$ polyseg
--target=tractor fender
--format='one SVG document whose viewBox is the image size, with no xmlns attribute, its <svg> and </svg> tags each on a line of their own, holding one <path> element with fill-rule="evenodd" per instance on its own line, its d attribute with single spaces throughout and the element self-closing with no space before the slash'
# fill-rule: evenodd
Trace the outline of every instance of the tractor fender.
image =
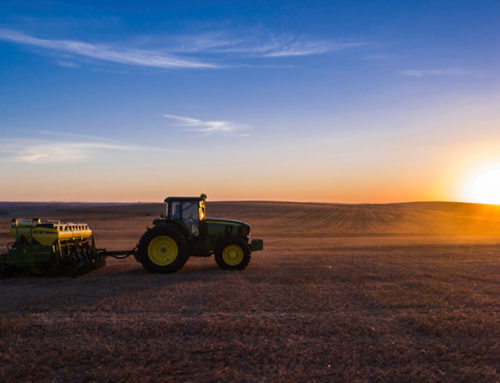
<svg viewBox="0 0 500 383">
<path fill-rule="evenodd" d="M 154 227 L 173 227 L 178 230 L 184 235 L 187 240 L 189 236 L 189 234 L 185 226 L 178 222 L 169 220 L 162 220 L 164 221 L 157 222 Z"/>
</svg>

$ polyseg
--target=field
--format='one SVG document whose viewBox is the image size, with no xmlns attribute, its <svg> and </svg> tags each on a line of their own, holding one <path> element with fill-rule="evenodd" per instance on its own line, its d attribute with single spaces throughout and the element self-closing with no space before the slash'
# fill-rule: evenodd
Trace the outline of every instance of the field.
<svg viewBox="0 0 500 383">
<path fill-rule="evenodd" d="M 149 274 L 134 259 L 108 260 L 108 266 L 78 278 L 13 278 L 0 280 L 0 382 L 162 381 L 337 382 L 496 382 L 500 381 L 500 207 L 453 203 L 424 203 L 373 205 L 309 204 L 258 202 L 222 202 L 208 204 L 208 216 L 241 219 L 252 224 L 254 238 L 264 238 L 265 250 L 254 254 L 248 268 L 240 272 L 220 271 L 212 258 L 191 258 L 180 273 L 165 275 Z M 148 224 L 163 211 L 162 204 L 108 205 L 1 203 L 0 208 L 0 246 L 7 244 L 10 218 L 16 216 L 56 217 L 86 222 L 94 229 L 98 246 L 109 249 L 132 249 Z"/>
</svg>

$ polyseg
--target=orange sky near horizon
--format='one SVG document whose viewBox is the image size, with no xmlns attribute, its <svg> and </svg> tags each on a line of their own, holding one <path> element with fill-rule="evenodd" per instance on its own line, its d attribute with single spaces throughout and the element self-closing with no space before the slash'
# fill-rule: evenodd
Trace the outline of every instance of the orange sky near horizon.
<svg viewBox="0 0 500 383">
<path fill-rule="evenodd" d="M 3 200 L 16 201 L 105 202 L 162 202 L 164 198 L 170 195 L 198 195 L 205 192 L 210 200 L 257 200 L 346 203 L 381 203 L 423 201 L 437 201 L 492 202 L 476 200 L 471 195 L 467 195 L 467 186 L 481 175 L 482 167 L 472 161 L 468 166 L 452 161 L 449 167 L 437 165 L 429 170 L 425 169 L 411 168 L 388 171 L 374 168 L 372 172 L 363 176 L 354 172 L 348 173 L 336 173 L 332 170 L 329 175 L 325 169 L 307 172 L 303 169 L 297 169 L 297 176 L 284 171 L 277 178 L 272 171 L 255 172 L 238 178 L 213 177 L 209 174 L 198 174 L 194 177 L 171 183 L 166 179 L 159 179 L 152 174 L 143 174 L 140 181 L 130 180 L 125 172 L 115 171 L 112 176 L 104 176 L 94 173 L 63 174 L 57 173 L 36 176 L 37 182 L 35 191 L 32 177 L 21 181 L 4 179 L 3 193 L 16 197 Z M 57 186 L 61 176 L 65 178 L 65 184 Z M 453 163 L 458 164 L 453 169 Z"/>
</svg>

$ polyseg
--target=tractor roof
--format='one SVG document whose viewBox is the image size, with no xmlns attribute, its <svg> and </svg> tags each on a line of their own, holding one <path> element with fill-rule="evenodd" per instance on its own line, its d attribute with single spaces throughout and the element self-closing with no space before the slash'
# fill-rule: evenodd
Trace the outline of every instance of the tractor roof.
<svg viewBox="0 0 500 383">
<path fill-rule="evenodd" d="M 206 194 L 201 194 L 200 197 L 167 197 L 164 201 L 164 202 L 181 201 L 195 201 L 206 200 L 207 197 Z"/>
</svg>

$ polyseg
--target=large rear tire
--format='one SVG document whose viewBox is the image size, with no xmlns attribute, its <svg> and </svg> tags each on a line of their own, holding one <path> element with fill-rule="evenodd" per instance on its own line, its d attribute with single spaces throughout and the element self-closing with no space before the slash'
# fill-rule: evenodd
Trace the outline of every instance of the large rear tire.
<svg viewBox="0 0 500 383">
<path fill-rule="evenodd" d="M 182 233 L 174 227 L 170 226 L 157 226 L 147 230 L 145 234 L 140 239 L 138 247 L 139 260 L 142 264 L 144 268 L 150 272 L 163 273 L 170 273 L 175 272 L 181 268 L 186 262 L 188 258 L 186 247 L 186 239 Z"/>
<path fill-rule="evenodd" d="M 222 240 L 217 247 L 215 254 L 215 258 L 216 262 L 221 269 L 228 270 L 242 270 L 249 264 L 251 256 L 251 251 L 249 245 L 243 239 L 235 237 L 229 237 Z"/>
</svg>

